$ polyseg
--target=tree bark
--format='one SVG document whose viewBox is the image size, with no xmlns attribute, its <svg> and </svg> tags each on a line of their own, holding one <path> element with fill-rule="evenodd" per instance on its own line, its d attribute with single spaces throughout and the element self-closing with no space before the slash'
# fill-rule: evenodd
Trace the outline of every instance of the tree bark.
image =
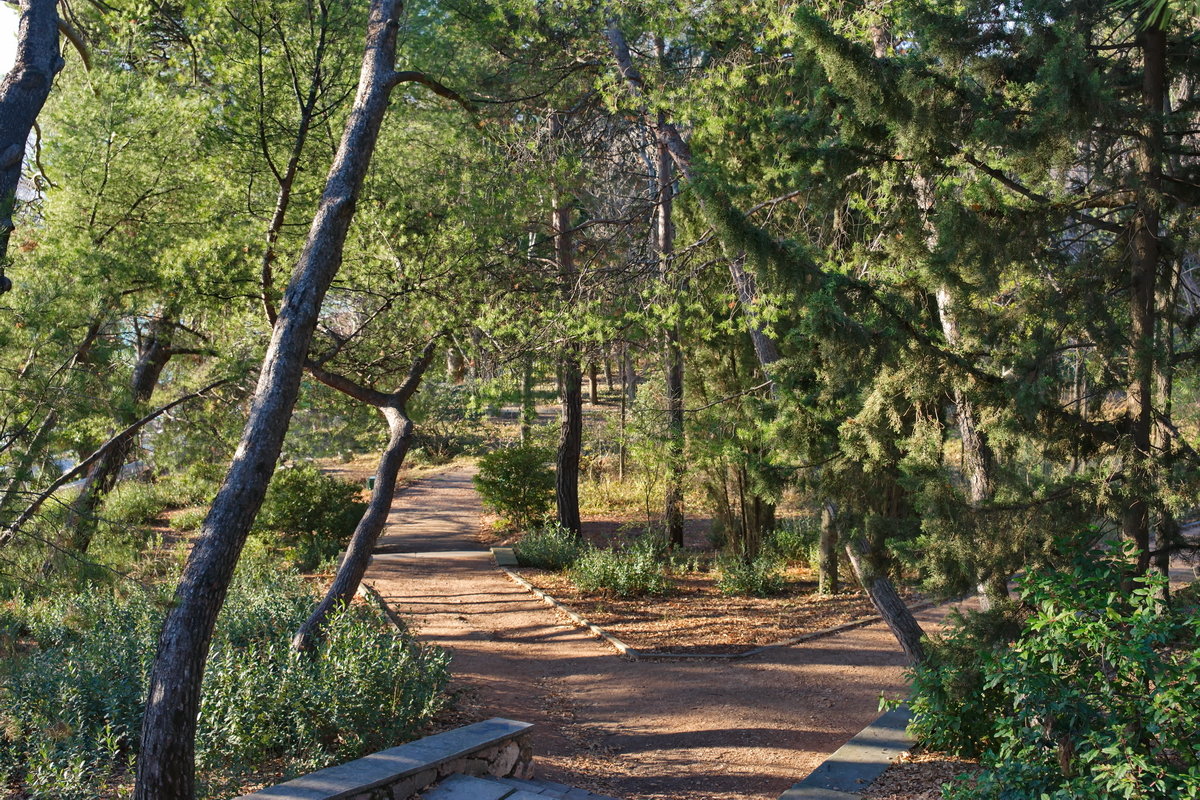
<svg viewBox="0 0 1200 800">
<path fill-rule="evenodd" d="M 341 263 L 346 236 L 396 77 L 394 66 L 400 0 L 372 0 L 369 14 L 367 40 L 356 97 L 305 245 L 283 299 L 239 446 L 187 562 L 160 637 L 148 688 L 134 796 L 136 800 L 192 800 L 195 794 L 194 741 L 202 678 L 216 618 L 224 602 L 233 571 L 273 473 L 298 392 L 306 356 L 323 298 Z"/>
<path fill-rule="evenodd" d="M 839 592 L 839 579 L 838 548 L 839 540 L 837 524 L 836 509 L 833 503 L 827 501 L 822 506 L 820 535 L 819 540 L 819 592 L 823 595 L 833 595 Z"/>
<path fill-rule="evenodd" d="M 579 344 L 569 340 L 564 347 L 560 362 L 560 376 L 561 426 L 556 462 L 556 505 L 559 525 L 579 536 L 582 530 L 579 508 L 579 468 L 582 445 L 582 376 Z M 556 193 L 556 203 L 552 213 L 552 223 L 555 252 L 564 299 L 570 300 L 577 277 L 571 232 L 570 205 Z M 555 134 L 561 132 L 561 123 L 557 115 L 553 119 Z"/>
<path fill-rule="evenodd" d="M 10 238 L 14 227 L 13 217 L 27 141 L 36 119 L 49 95 L 54 77 L 65 65 L 59 50 L 57 0 L 21 0 L 15 63 L 0 85 L 0 295 L 11 288 L 11 282 L 4 274 Z"/>
<path fill-rule="evenodd" d="M 858 580 L 868 594 L 870 600 L 901 646 L 911 664 L 920 664 L 925 657 L 922 641 L 925 633 L 886 575 L 871 563 L 876 554 L 862 533 L 856 533 L 846 542 L 845 550 Z"/>
<path fill-rule="evenodd" d="M 1166 86 L 1165 75 L 1166 34 L 1162 29 L 1152 26 L 1138 34 L 1143 57 L 1142 112 L 1139 122 L 1140 134 L 1134 156 L 1137 183 L 1136 206 L 1130 251 L 1130 338 L 1127 410 L 1129 445 L 1126 470 L 1129 490 L 1122 516 L 1122 534 L 1137 547 L 1137 570 L 1144 574 L 1150 565 L 1149 514 L 1153 483 L 1151 460 L 1153 414 L 1152 393 L 1155 358 L 1155 292 L 1161 252 L 1160 238 L 1163 140 L 1163 115 Z"/>
<path fill-rule="evenodd" d="M 589 384 L 589 403 L 594 406 L 599 403 L 598 389 L 598 368 L 595 362 L 589 362 L 588 372 Z"/>
<path fill-rule="evenodd" d="M 522 444 L 527 445 L 531 443 L 533 427 L 537 419 L 537 413 L 536 404 L 533 392 L 534 386 L 534 360 L 532 354 L 527 354 L 522 360 L 522 395 L 520 429 L 521 440 Z"/>
<path fill-rule="evenodd" d="M 368 506 L 355 529 L 333 580 L 323 598 L 294 636 L 292 644 L 294 650 L 303 652 L 313 650 L 323 638 L 324 629 L 330 613 L 349 604 L 359 587 L 369 565 L 372 552 L 386 524 L 395 491 L 398 474 L 411 443 L 414 427 L 406 412 L 407 402 L 416 391 L 434 356 L 435 339 L 429 343 L 414 363 L 405 381 L 398 391 L 384 395 L 310 364 L 309 372 L 323 383 L 354 398 L 377 407 L 388 425 L 389 441 L 381 455 L 375 475 L 375 483 Z"/>
<path fill-rule="evenodd" d="M 952 392 L 968 484 L 968 502 L 974 510 L 993 499 L 995 492 L 995 458 L 986 433 L 980 429 L 974 403 L 956 381 Z M 986 611 L 1008 599 L 1008 576 L 999 574 L 995 565 L 983 563 L 977 571 L 977 586 L 981 609 Z M 961 340 L 951 296 L 944 285 L 937 291 L 937 303 L 944 337 L 950 348 L 956 348 Z"/>
<path fill-rule="evenodd" d="M 665 330 L 664 343 L 667 446 L 668 467 L 664 503 L 664 520 L 668 544 L 682 549 L 684 543 L 683 487 L 685 472 L 684 456 L 685 450 L 684 401 L 684 366 L 678 315 L 675 311 Z M 670 286 L 674 236 L 672 215 L 673 193 L 672 161 L 665 138 L 659 133 L 656 149 L 657 204 L 655 240 L 660 262 L 660 272 L 665 285 Z M 656 48 L 660 60 L 664 58 L 664 44 L 661 37 L 656 37 Z M 665 115 L 659 111 L 659 130 L 666 124 Z M 676 299 L 673 292 L 668 295 L 672 300 Z M 682 289 L 680 295 L 686 294 L 686 289 Z"/>
</svg>

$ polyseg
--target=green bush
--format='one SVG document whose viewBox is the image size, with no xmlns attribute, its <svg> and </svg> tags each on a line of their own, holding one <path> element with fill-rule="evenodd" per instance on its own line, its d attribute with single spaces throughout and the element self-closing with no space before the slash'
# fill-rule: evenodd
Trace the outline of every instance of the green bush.
<svg viewBox="0 0 1200 800">
<path fill-rule="evenodd" d="M 1125 558 L 1092 559 L 1081 559 L 1069 572 L 1030 575 L 1021 589 L 1024 602 L 1035 608 L 1013 645 L 988 651 L 978 662 L 984 696 L 976 702 L 941 706 L 925 687 L 918 696 L 918 722 L 926 733 L 938 724 L 950 724 L 978 742 L 985 769 L 975 786 L 959 785 L 947 789 L 947 797 L 993 800 L 1012 798 L 1090 799 L 1111 798 L 1200 798 L 1200 631 L 1200 620 L 1195 615 L 1161 609 L 1155 598 L 1163 577 L 1132 577 Z M 982 733 L 965 716 L 978 716 L 990 723 Z M 1137 588 L 1130 594 L 1122 593 L 1121 586 L 1131 580 Z"/>
<path fill-rule="evenodd" d="M 204 681 L 197 742 L 197 758 L 203 797 L 237 795 L 242 775 L 261 768 L 306 771 L 356 757 L 412 738 L 444 704 L 448 657 L 440 650 L 423 647 L 407 635 L 398 636 L 375 607 L 356 605 L 331 620 L 328 636 L 316 657 L 298 656 L 289 650 L 289 637 L 311 609 L 312 594 L 294 574 L 281 573 L 269 562 L 238 576 L 219 620 Z M 20 613 L 23 636 L 37 644 L 30 653 L 6 659 L 0 672 L 0 780 L 27 798 L 67 800 L 112 796 L 111 785 L 128 779 L 140 728 L 146 681 L 165 607 L 156 597 L 127 585 L 123 594 L 93 592 L 10 606 L 9 613 Z"/>
<path fill-rule="evenodd" d="M 977 757 L 992 745 L 992 724 L 995 717 L 1003 712 L 1005 697 L 998 687 L 986 685 L 986 669 L 994 660 L 1019 634 L 1021 625 L 1015 603 L 985 612 L 971 611 L 964 615 L 955 610 L 951 611 L 946 634 L 929 636 L 925 642 L 926 660 L 912 672 L 912 698 L 909 704 L 914 713 L 909 731 L 929 749 L 971 758 Z"/>
<path fill-rule="evenodd" d="M 674 586 L 667 574 L 666 561 L 658 542 L 654 537 L 642 537 L 626 547 L 618 549 L 604 549 L 589 547 L 578 557 L 571 569 L 571 576 L 578 588 L 584 591 L 608 591 L 620 597 L 670 594 Z"/>
<path fill-rule="evenodd" d="M 814 556 L 819 546 L 819 517 L 801 517 L 780 520 L 772 531 L 764 537 L 764 547 L 788 563 L 797 562 L 811 565 L 816 562 Z"/>
<path fill-rule="evenodd" d="M 125 480 L 117 483 L 104 498 L 99 515 L 104 521 L 117 525 L 143 525 L 154 521 L 168 505 L 168 498 L 163 486 L 159 484 L 136 480 Z"/>
<path fill-rule="evenodd" d="M 719 559 L 717 566 L 718 570 L 717 588 L 725 596 L 744 596 L 767 597 L 781 593 L 786 585 L 782 562 L 778 556 L 768 552 L 748 561 L 742 557 L 727 556 Z"/>
<path fill-rule="evenodd" d="M 527 533 L 513 547 L 519 565 L 557 571 L 571 566 L 579 556 L 582 546 L 579 537 L 555 522 L 549 522 Z"/>
<path fill-rule="evenodd" d="M 555 502 L 555 476 L 549 465 L 552 456 L 548 449 L 527 445 L 517 445 L 488 453 L 479 459 L 479 471 L 473 480 L 484 504 L 518 527 L 526 527 L 536 523 L 548 514 Z"/>
<path fill-rule="evenodd" d="M 186 470 L 165 477 L 161 482 L 170 507 L 181 508 L 197 505 L 207 505 L 211 503 L 224 477 L 226 469 L 226 465 L 201 461 L 188 465 Z"/>
<path fill-rule="evenodd" d="M 305 464 L 278 470 L 274 476 L 255 524 L 256 531 L 277 533 L 290 553 L 294 565 L 303 570 L 311 570 L 339 553 L 353 532 L 366 507 L 360 499 L 361 491 L 358 485 L 323 474 L 314 466 Z"/>
<path fill-rule="evenodd" d="M 171 527 L 177 531 L 191 531 L 199 529 L 201 525 L 206 517 L 208 510 L 207 508 L 196 508 L 183 511 L 175 515 L 171 520 Z"/>
</svg>

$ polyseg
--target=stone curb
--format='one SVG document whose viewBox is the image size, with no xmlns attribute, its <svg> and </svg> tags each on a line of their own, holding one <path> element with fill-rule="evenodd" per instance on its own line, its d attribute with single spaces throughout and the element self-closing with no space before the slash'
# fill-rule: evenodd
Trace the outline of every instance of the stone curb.
<svg viewBox="0 0 1200 800">
<path fill-rule="evenodd" d="M 913 742 L 906 729 L 912 714 L 907 706 L 901 706 L 882 715 L 852 738 L 823 762 L 805 778 L 783 793 L 778 800 L 853 800 L 861 797 L 863 792 L 899 757 L 909 750 Z"/>
<path fill-rule="evenodd" d="M 783 640 L 759 646 L 741 653 L 675 653 L 655 651 L 642 651 L 628 645 L 614 635 L 590 621 L 552 596 L 534 586 L 517 573 L 505 566 L 496 565 L 506 576 L 548 605 L 558 610 L 580 626 L 586 628 L 616 649 L 622 655 L 633 660 L 721 659 L 728 660 L 745 658 L 760 654 L 771 649 L 789 646 L 826 637 L 881 621 L 882 617 L 876 614 Z M 910 608 L 914 613 L 936 606 L 933 601 L 924 601 Z"/>
</svg>

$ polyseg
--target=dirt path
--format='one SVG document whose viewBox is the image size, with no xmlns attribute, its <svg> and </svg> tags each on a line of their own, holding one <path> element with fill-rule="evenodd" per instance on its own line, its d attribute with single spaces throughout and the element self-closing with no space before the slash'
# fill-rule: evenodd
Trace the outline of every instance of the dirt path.
<svg viewBox="0 0 1200 800">
<path fill-rule="evenodd" d="M 395 610 L 412 619 L 422 638 L 453 651 L 452 669 L 469 715 L 503 716 L 536 723 L 535 756 L 543 777 L 631 798 L 774 798 L 877 716 L 880 692 L 897 697 L 905 692 L 901 652 L 883 623 L 737 661 L 629 662 L 606 645 L 573 627 L 504 577 L 472 536 L 481 510 L 467 470 L 456 470 L 420 481 L 396 496 L 390 524 L 367 578 Z M 924 624 L 935 627 L 944 612 L 932 611 L 918 615 Z"/>
</svg>

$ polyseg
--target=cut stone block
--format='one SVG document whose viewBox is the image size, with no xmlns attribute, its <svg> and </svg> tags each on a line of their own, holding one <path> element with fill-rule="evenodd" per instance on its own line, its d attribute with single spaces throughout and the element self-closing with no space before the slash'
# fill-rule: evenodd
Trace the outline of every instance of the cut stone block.
<svg viewBox="0 0 1200 800">
<path fill-rule="evenodd" d="M 513 794 L 514 790 L 510 787 L 495 781 L 460 775 L 452 775 L 421 795 L 422 800 L 501 800 Z"/>
<path fill-rule="evenodd" d="M 513 567 L 518 566 L 518 562 L 512 547 L 491 547 L 491 551 L 498 566 Z"/>
</svg>

